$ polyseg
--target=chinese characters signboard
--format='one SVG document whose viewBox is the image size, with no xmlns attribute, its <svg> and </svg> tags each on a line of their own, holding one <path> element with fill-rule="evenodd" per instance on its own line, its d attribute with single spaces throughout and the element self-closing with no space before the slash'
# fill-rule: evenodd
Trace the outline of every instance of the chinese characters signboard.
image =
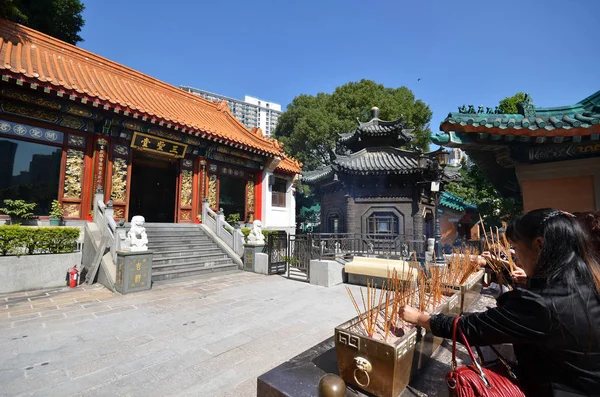
<svg viewBox="0 0 600 397">
<path fill-rule="evenodd" d="M 132 140 L 131 147 L 139 149 L 177 158 L 184 158 L 187 149 L 187 145 L 179 142 L 169 140 L 162 138 L 149 135 L 138 132 L 135 132 Z"/>
</svg>

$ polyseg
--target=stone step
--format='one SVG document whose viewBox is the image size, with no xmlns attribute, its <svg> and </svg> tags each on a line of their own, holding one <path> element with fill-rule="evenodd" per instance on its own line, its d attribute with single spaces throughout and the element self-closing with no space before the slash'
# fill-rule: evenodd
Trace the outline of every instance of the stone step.
<svg viewBox="0 0 600 397">
<path fill-rule="evenodd" d="M 159 247 L 168 247 L 173 246 L 173 247 L 177 246 L 178 247 L 184 245 L 193 245 L 207 247 L 205 246 L 216 245 L 212 240 L 180 239 L 178 240 L 169 241 L 161 240 L 152 240 L 148 241 L 148 246 Z"/>
<path fill-rule="evenodd" d="M 223 259 L 231 259 L 221 252 L 217 252 L 203 255 L 197 255 L 175 256 L 165 257 L 157 259 L 156 257 L 153 257 L 153 265 L 163 265 L 170 264 L 175 265 L 191 261 L 208 262 Z"/>
<path fill-rule="evenodd" d="M 200 258 L 192 258 L 176 263 L 169 263 L 157 264 L 153 263 L 152 267 L 153 271 L 160 271 L 181 269 L 189 267 L 206 266 L 212 266 L 220 264 L 235 263 L 229 258 L 208 259 Z"/>
<path fill-rule="evenodd" d="M 240 273 L 242 271 L 238 269 L 233 269 L 231 270 L 220 270 L 214 273 L 206 273 L 198 275 L 184 276 L 167 279 L 157 280 L 153 280 L 153 286 L 173 284 L 179 282 L 197 280 L 205 280 L 210 279 L 216 276 L 222 276 L 232 274 Z"/>
<path fill-rule="evenodd" d="M 147 233 L 148 236 L 154 238 L 169 238 L 183 236 L 193 236 L 203 238 L 208 238 L 207 234 L 196 232 L 198 231 L 188 231 L 182 232 L 176 231 L 174 232 L 151 232 Z"/>
<path fill-rule="evenodd" d="M 200 275 L 219 272 L 230 272 L 239 269 L 236 263 L 225 263 L 212 266 L 202 266 L 204 265 L 193 266 L 171 270 L 159 270 L 155 271 L 153 267 L 152 281 L 157 281 L 185 277 Z"/>
<path fill-rule="evenodd" d="M 184 240 L 195 241 L 213 241 L 206 236 L 200 236 L 192 234 L 193 235 L 187 234 L 183 234 L 179 236 L 168 236 L 170 237 L 162 236 L 156 236 L 148 235 L 148 241 L 163 242 L 172 242 Z"/>
<path fill-rule="evenodd" d="M 148 246 L 149 249 L 161 252 L 164 251 L 177 251 L 198 249 L 202 250 L 211 249 L 215 249 L 219 246 L 212 242 L 202 242 L 198 243 L 196 242 L 194 243 L 149 243 Z"/>
<path fill-rule="evenodd" d="M 227 255 L 217 246 L 212 247 L 206 247 L 193 249 L 189 249 L 171 250 L 172 249 L 164 250 L 154 250 L 153 260 L 162 259 L 170 257 L 193 256 L 202 256 L 216 254 Z"/>
</svg>

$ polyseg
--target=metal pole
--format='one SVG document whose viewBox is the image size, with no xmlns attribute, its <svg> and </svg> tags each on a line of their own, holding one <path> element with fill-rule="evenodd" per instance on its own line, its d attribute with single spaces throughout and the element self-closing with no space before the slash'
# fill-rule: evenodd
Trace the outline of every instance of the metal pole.
<svg viewBox="0 0 600 397">
<path fill-rule="evenodd" d="M 445 257 L 444 257 L 441 244 L 441 234 L 438 209 L 440 197 L 440 193 L 439 190 L 436 194 L 435 205 L 435 220 L 434 243 L 434 250 L 436 258 L 435 263 L 437 265 L 445 265 L 446 263 Z"/>
</svg>

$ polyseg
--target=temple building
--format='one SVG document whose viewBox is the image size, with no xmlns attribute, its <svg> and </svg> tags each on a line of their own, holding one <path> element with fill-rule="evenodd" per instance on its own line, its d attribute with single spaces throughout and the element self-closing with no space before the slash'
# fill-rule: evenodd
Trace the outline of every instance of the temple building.
<svg viewBox="0 0 600 397">
<path fill-rule="evenodd" d="M 5 199 L 18 199 L 38 203 L 34 213 L 42 220 L 47 218 L 52 200 L 58 199 L 63 204 L 65 221 L 84 220 L 91 214 L 93 193 L 101 189 L 113 202 L 115 218 L 129 220 L 135 215 L 143 215 L 148 222 L 198 222 L 201 216 L 203 199 L 207 198 L 212 210 L 223 208 L 225 215 L 238 213 L 242 222 L 260 219 L 266 227 L 293 229 L 295 225 L 294 179 L 300 171 L 300 163 L 283 154 L 282 147 L 276 140 L 265 138 L 259 128 L 250 130 L 234 117 L 226 102 L 214 103 L 97 55 L 23 26 L 0 19 L 0 89 L 2 93 L 0 108 L 0 203 Z"/>
<path fill-rule="evenodd" d="M 440 154 L 441 150 L 424 154 L 420 151 L 411 147 L 412 133 L 400 119 L 395 121 L 383 121 L 378 118 L 378 108 L 372 108 L 372 120 L 365 122 L 360 122 L 354 131 L 341 134 L 337 141 L 336 155 L 331 164 L 303 174 L 302 181 L 314 187 L 321 204 L 321 233 L 345 233 L 358 234 L 375 239 L 393 236 L 407 236 L 422 241 L 424 237 L 434 237 L 434 215 L 436 192 L 432 190 L 432 182 L 446 182 L 457 174 L 451 175 L 447 172 L 435 172 L 427 166 Z"/>
<path fill-rule="evenodd" d="M 527 95 L 525 101 L 517 105 L 519 114 L 501 114 L 497 109 L 469 106 L 461 106 L 458 112 L 451 112 L 440 126 L 442 133 L 431 137 L 436 144 L 463 149 L 468 155 L 485 173 L 501 194 L 518 198 L 522 196 L 524 210 L 529 211 L 538 208 L 551 207 L 573 212 L 600 210 L 600 90 L 594 94 L 573 105 L 544 108 L 535 107 L 532 98 Z"/>
</svg>

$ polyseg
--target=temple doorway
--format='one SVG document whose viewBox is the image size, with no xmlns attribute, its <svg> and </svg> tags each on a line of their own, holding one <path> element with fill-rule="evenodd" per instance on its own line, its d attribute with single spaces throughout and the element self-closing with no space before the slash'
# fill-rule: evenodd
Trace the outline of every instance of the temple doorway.
<svg viewBox="0 0 600 397">
<path fill-rule="evenodd" d="M 134 151 L 132 164 L 131 187 L 129 201 L 129 220 L 136 215 L 141 215 L 145 217 L 146 222 L 162 222 L 171 223 L 175 222 L 175 212 L 177 185 L 178 165 L 175 159 L 168 159 L 141 152 Z"/>
<path fill-rule="evenodd" d="M 239 214 L 240 216 L 239 220 L 243 222 L 245 221 L 246 211 L 245 205 L 246 201 L 246 181 L 238 178 L 221 175 L 219 201 L 219 205 L 223 210 L 226 218 L 232 214 Z"/>
</svg>

